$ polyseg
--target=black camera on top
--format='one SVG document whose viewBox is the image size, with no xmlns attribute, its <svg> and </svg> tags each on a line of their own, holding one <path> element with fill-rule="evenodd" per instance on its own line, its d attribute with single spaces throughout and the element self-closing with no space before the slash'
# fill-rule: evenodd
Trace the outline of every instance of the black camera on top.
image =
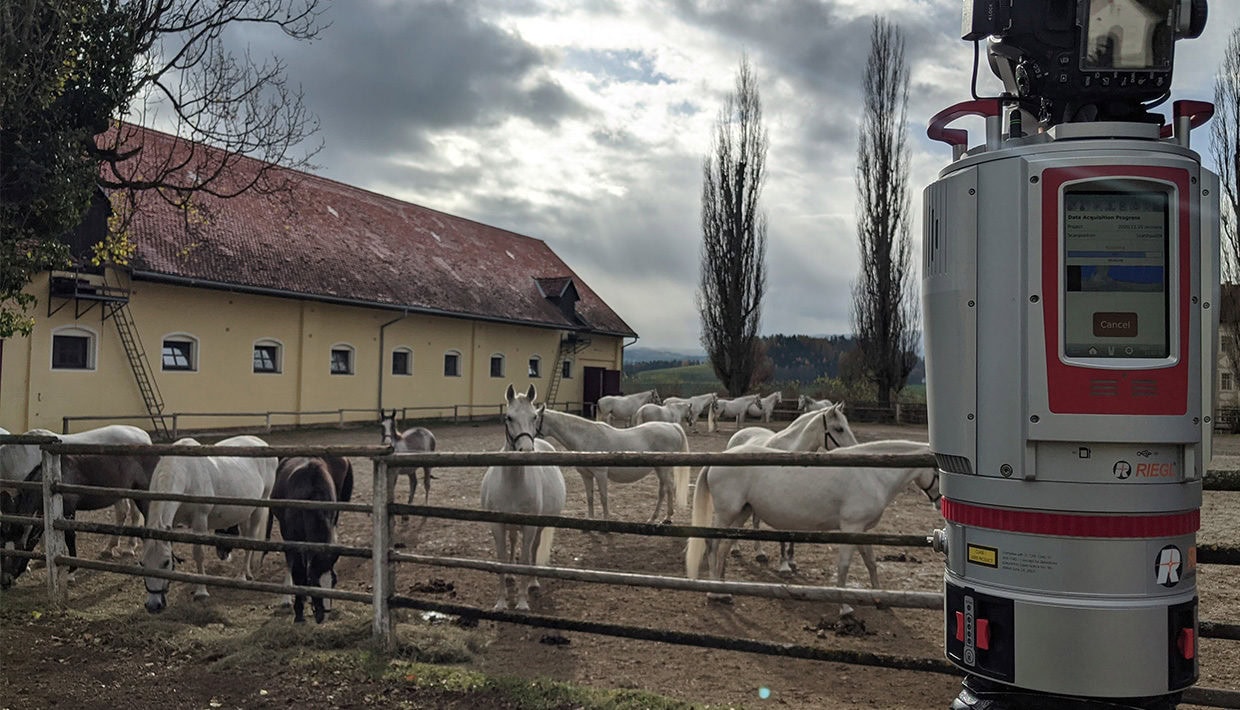
<svg viewBox="0 0 1240 710">
<path fill-rule="evenodd" d="M 1045 126 L 1068 122 L 1113 121 L 1156 122 L 1162 120 L 1147 111 L 1170 95 L 1175 40 L 1200 36 L 1207 18 L 1207 0 L 964 0 L 962 39 L 973 41 L 991 37 L 988 49 L 991 68 L 1021 107 Z"/>
</svg>

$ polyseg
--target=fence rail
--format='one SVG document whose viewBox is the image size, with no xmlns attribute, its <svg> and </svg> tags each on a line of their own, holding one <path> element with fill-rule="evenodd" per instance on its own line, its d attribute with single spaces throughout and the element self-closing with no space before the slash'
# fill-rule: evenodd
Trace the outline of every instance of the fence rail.
<svg viewBox="0 0 1240 710">
<path fill-rule="evenodd" d="M 960 670 L 943 659 L 914 658 L 771 642 L 481 609 L 469 606 L 435 602 L 398 595 L 394 590 L 395 565 L 404 563 L 489 572 L 527 574 L 595 583 L 865 605 L 878 604 L 927 609 L 942 608 L 941 592 L 877 590 L 703 580 L 559 567 L 531 566 L 413 554 L 395 550 L 392 538 L 393 516 L 407 514 L 473 521 L 501 521 L 598 531 L 674 537 L 697 537 L 926 547 L 926 536 L 828 532 L 794 532 L 643 524 L 397 504 L 392 499 L 398 469 L 417 466 L 452 467 L 542 463 L 562 465 L 746 465 L 761 464 L 857 466 L 934 466 L 934 457 L 915 455 L 876 455 L 800 453 L 678 453 L 516 452 L 392 454 L 390 447 L 183 447 L 163 445 L 145 447 L 44 443 L 44 480 L 19 487 L 42 489 L 44 509 L 42 519 L 0 514 L 0 521 L 43 525 L 49 596 L 54 607 L 67 603 L 65 572 L 69 566 L 134 576 L 145 576 L 275 594 L 305 594 L 368 604 L 372 607 L 374 639 L 385 648 L 393 643 L 392 609 L 405 608 L 549 628 L 774 655 L 958 675 Z M 61 479 L 60 455 L 69 453 L 110 454 L 132 453 L 139 449 L 146 453 L 188 456 L 220 455 L 254 457 L 325 454 L 370 457 L 374 462 L 372 502 L 323 505 L 217 497 L 207 499 L 154 492 L 116 491 L 135 498 L 204 501 L 272 507 L 322 507 L 372 514 L 373 539 L 370 547 L 265 540 L 64 520 L 62 495 L 110 490 L 65 484 Z M 315 549 L 371 560 L 374 578 L 371 593 L 300 587 L 142 568 L 68 556 L 63 533 L 70 531 L 123 535 L 251 550 Z M 1240 709 L 1240 692 L 1213 688 L 1192 688 L 1183 695 L 1184 702 Z M 1204 638 L 1240 639 L 1240 625 L 1202 620 L 1199 628 Z M 1199 563 L 1237 564 L 1240 550 L 1202 545 Z M 4 551 L 0 554 L 34 558 L 38 555 Z"/>
</svg>

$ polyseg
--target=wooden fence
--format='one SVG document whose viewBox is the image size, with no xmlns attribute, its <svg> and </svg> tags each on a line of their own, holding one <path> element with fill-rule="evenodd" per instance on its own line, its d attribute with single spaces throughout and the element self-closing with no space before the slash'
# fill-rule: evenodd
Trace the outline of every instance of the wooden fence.
<svg viewBox="0 0 1240 710">
<path fill-rule="evenodd" d="M 41 490 L 45 512 L 39 519 L 0 514 L 0 521 L 44 526 L 44 554 L 4 551 L 0 554 L 45 559 L 49 600 L 56 607 L 68 602 L 65 571 L 72 566 L 131 576 L 140 576 L 282 595 L 297 593 L 372 605 L 372 635 L 379 646 L 390 648 L 394 642 L 391 609 L 402 608 L 437 612 L 474 619 L 787 657 L 960 675 L 961 671 L 944 659 L 916 658 L 569 619 L 451 604 L 396 594 L 394 583 L 396 564 L 412 564 L 661 589 L 707 592 L 784 599 L 941 610 L 942 591 L 898 591 L 704 580 L 562 567 L 518 565 L 471 559 L 443 558 L 397 551 L 392 541 L 394 515 L 413 515 L 485 522 L 509 522 L 596 531 L 683 538 L 696 537 L 819 543 L 930 547 L 928 536 L 830 532 L 795 532 L 650 524 L 497 513 L 479 510 L 407 505 L 392 502 L 397 472 L 401 468 L 547 464 L 561 465 L 821 465 L 882 467 L 935 465 L 928 455 L 809 453 L 750 453 L 448 452 L 393 455 L 390 446 L 315 446 L 235 447 L 159 445 L 141 446 L 48 443 L 46 438 L 0 437 L 0 442 L 37 442 L 43 446 L 43 482 L 7 482 L 11 487 Z M 59 456 L 66 454 L 123 454 L 139 452 L 167 456 L 203 456 L 280 457 L 298 455 L 368 457 L 374 462 L 372 502 L 368 503 L 322 503 L 198 497 L 139 491 L 122 491 L 126 497 L 274 507 L 312 507 L 371 514 L 373 535 L 370 547 L 260 540 L 67 520 L 62 516 L 64 493 L 97 493 L 111 490 L 63 483 Z M 160 570 L 68 556 L 63 535 L 68 530 L 212 545 L 222 542 L 235 549 L 277 551 L 292 548 L 329 550 L 340 555 L 372 559 L 373 578 L 371 593 L 303 587 Z M 1240 690 L 1192 688 L 1183 693 L 1183 703 L 1240 709 Z M 1197 557 L 1200 564 L 1240 564 L 1240 549 L 1201 546 Z M 1240 640 L 1240 625 L 1201 620 L 1200 637 Z"/>
</svg>

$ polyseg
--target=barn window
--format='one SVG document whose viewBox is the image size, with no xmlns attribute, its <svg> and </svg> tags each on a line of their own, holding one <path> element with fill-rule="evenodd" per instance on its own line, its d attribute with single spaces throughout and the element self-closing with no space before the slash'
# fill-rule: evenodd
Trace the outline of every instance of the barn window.
<svg viewBox="0 0 1240 710">
<path fill-rule="evenodd" d="M 572 379 L 572 361 L 566 358 L 562 363 L 562 369 L 561 374 L 564 379 Z"/>
<path fill-rule="evenodd" d="M 393 375 L 407 376 L 412 375 L 412 351 L 408 348 L 396 348 L 392 354 L 392 366 L 391 371 Z"/>
<path fill-rule="evenodd" d="M 490 376 L 493 378 L 502 378 L 505 374 L 505 357 L 501 354 L 493 354 L 490 359 Z"/>
<path fill-rule="evenodd" d="M 444 357 L 444 377 L 461 377 L 461 354 L 456 351 L 448 351 Z"/>
<path fill-rule="evenodd" d="M 261 340 L 255 343 L 253 350 L 253 373 L 278 373 L 282 372 L 281 359 L 281 346 L 279 342 L 272 340 Z"/>
<path fill-rule="evenodd" d="M 198 367 L 197 339 L 187 335 L 180 334 L 165 337 L 162 342 L 161 357 L 162 371 L 196 371 Z"/>
<path fill-rule="evenodd" d="M 1220 389 L 1223 391 L 1231 391 L 1234 387 L 1233 373 L 1229 372 L 1220 372 Z"/>
<path fill-rule="evenodd" d="M 528 378 L 541 378 L 541 360 L 539 356 L 534 356 L 528 359 Z"/>
<path fill-rule="evenodd" d="M 95 370 L 96 336 L 94 332 L 81 327 L 67 327 L 55 330 L 52 339 L 51 368 L 55 370 Z"/>
<path fill-rule="evenodd" d="M 351 346 L 344 344 L 333 345 L 331 349 L 330 372 L 334 375 L 354 375 L 354 350 Z"/>
</svg>

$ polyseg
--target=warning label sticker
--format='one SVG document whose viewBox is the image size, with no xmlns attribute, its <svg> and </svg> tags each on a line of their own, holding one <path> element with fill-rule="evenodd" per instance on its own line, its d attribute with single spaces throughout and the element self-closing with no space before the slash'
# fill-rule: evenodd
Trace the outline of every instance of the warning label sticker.
<svg viewBox="0 0 1240 710">
<path fill-rule="evenodd" d="M 971 563 L 992 568 L 998 568 L 998 549 L 972 544 L 967 544 L 967 560 Z"/>
</svg>

